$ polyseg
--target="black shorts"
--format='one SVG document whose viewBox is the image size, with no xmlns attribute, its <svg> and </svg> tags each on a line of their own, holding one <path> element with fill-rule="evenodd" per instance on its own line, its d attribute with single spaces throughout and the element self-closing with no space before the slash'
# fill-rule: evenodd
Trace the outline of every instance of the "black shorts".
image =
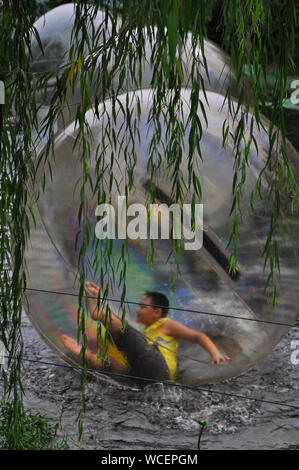
<svg viewBox="0 0 299 470">
<path fill-rule="evenodd" d="M 117 338 L 114 339 L 115 344 L 120 351 L 124 353 L 128 361 L 129 367 L 129 374 L 136 377 L 142 377 L 146 379 L 150 379 L 156 381 L 170 380 L 169 370 L 163 356 L 155 344 L 149 344 L 143 335 L 128 325 L 126 325 L 125 331 L 119 334 Z M 145 386 L 148 382 L 144 381 Z"/>
</svg>

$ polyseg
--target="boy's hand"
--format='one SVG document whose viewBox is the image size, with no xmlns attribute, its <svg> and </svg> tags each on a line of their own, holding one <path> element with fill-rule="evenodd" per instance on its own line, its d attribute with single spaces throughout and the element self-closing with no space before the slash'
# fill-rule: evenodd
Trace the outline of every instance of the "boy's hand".
<svg viewBox="0 0 299 470">
<path fill-rule="evenodd" d="M 85 284 L 85 290 L 86 294 L 95 297 L 97 297 L 99 292 L 99 288 L 96 284 L 92 282 L 86 281 Z"/>
<path fill-rule="evenodd" d="M 233 359 L 228 356 L 224 355 L 220 354 L 215 354 L 212 358 L 211 362 L 209 362 L 213 365 L 218 365 L 222 362 L 221 361 L 225 362 L 226 361 L 230 361 Z"/>
<path fill-rule="evenodd" d="M 99 293 L 99 288 L 95 283 L 86 281 L 85 284 L 85 292 L 88 297 L 87 302 L 88 300 L 88 308 L 92 319 L 98 322 L 105 313 L 103 310 L 98 308 L 98 302 L 97 298 Z"/>
</svg>

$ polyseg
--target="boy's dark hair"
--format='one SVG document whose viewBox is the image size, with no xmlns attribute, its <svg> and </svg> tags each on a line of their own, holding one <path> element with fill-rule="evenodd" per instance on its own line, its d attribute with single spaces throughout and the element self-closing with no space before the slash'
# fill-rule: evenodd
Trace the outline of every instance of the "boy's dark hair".
<svg viewBox="0 0 299 470">
<path fill-rule="evenodd" d="M 145 291 L 145 296 L 150 298 L 151 299 L 151 303 L 154 307 L 161 308 L 162 310 L 161 317 L 166 317 L 168 313 L 169 307 L 169 301 L 167 297 L 167 296 L 162 293 L 154 291 L 147 291 L 146 293 Z"/>
</svg>

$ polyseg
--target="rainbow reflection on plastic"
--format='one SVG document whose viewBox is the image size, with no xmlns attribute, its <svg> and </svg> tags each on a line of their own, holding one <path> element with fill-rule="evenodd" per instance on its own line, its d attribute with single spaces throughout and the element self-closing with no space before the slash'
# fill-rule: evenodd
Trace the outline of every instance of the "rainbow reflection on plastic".
<svg viewBox="0 0 299 470">
<path fill-rule="evenodd" d="M 155 241 L 154 265 L 147 265 L 148 242 L 142 240 L 128 241 L 130 255 L 126 285 L 126 301 L 138 302 L 146 290 L 159 290 L 169 296 L 171 307 L 170 316 L 193 328 L 207 332 L 222 352 L 230 355 L 234 360 L 218 366 L 209 365 L 209 355 L 197 344 L 180 341 L 178 380 L 185 383 L 199 384 L 216 381 L 237 375 L 265 357 L 286 333 L 288 327 L 195 313 L 193 310 L 238 316 L 254 319 L 293 323 L 298 316 L 298 273 L 297 260 L 298 242 L 295 238 L 297 219 L 285 218 L 285 242 L 281 241 L 280 276 L 276 307 L 272 312 L 264 292 L 267 272 L 263 270 L 262 252 L 268 232 L 270 219 L 263 201 L 256 200 L 255 213 L 245 218 L 240 226 L 239 275 L 234 278 L 228 273 L 227 262 L 229 254 L 225 248 L 229 237 L 233 216 L 229 216 L 232 202 L 232 181 L 234 158 L 232 143 L 228 140 L 226 147 L 222 146 L 223 121 L 228 117 L 227 103 L 223 103 L 223 95 L 207 91 L 209 107 L 206 107 L 208 126 L 203 128 L 201 147 L 203 160 L 196 156 L 197 170 L 203 190 L 204 216 L 204 241 L 202 249 L 195 251 L 184 251 L 181 263 L 181 277 L 177 280 L 175 292 L 170 291 L 174 266 L 167 262 L 171 244 L 166 240 Z M 81 148 L 73 146 L 77 131 L 73 123 L 57 136 L 55 144 L 55 162 L 52 166 L 52 180 L 48 168 L 39 168 L 39 178 L 46 172 L 46 190 L 40 194 L 36 211 L 37 225 L 32 228 L 30 245 L 26 253 L 28 272 L 28 287 L 70 293 L 74 296 L 27 292 L 29 314 L 46 341 L 67 360 L 75 360 L 62 345 L 61 334 L 65 333 L 75 338 L 77 325 L 78 259 L 80 244 L 78 217 L 82 179 Z M 138 125 L 140 139 L 136 138 L 135 151 L 138 158 L 134 170 L 135 191 L 129 195 L 129 204 L 149 201 L 148 185 L 149 181 L 147 149 L 154 129 L 148 123 L 148 115 L 152 100 L 151 90 L 143 90 L 128 95 L 133 108 L 139 98 L 141 105 L 141 116 Z M 259 173 L 267 157 L 268 136 L 266 130 L 253 129 L 258 149 L 258 156 L 253 145 L 249 155 L 242 201 L 243 206 L 248 205 Z M 112 187 L 112 199 L 116 207 L 116 196 L 124 193 L 127 171 L 123 148 L 118 145 L 111 160 L 111 148 L 107 148 L 102 156 L 105 160 L 103 178 L 107 190 L 111 173 L 115 181 Z M 86 116 L 93 134 L 90 158 L 88 164 L 91 178 L 95 184 L 96 149 L 108 127 L 107 114 L 111 115 L 111 103 L 107 101 L 101 119 L 95 119 L 91 109 Z M 108 267 L 98 242 L 98 249 L 94 251 L 92 242 L 88 248 L 84 264 L 90 280 L 100 282 L 100 267 Z M 159 176 L 154 179 L 157 190 L 171 199 L 172 183 L 166 176 L 166 163 L 162 162 Z M 95 209 L 97 202 L 88 184 L 85 189 L 87 212 L 93 234 L 96 224 Z M 187 125 L 180 174 L 183 181 L 188 181 L 188 129 Z M 89 319 L 86 325 L 90 348 L 96 349 L 97 324 Z M 186 125 L 189 113 L 190 89 L 182 90 L 183 108 L 181 117 Z M 115 124 L 119 142 L 127 138 L 122 113 L 118 112 Z M 135 305 L 127 304 L 127 319 L 135 328 Z M 113 256 L 116 267 L 122 243 L 114 240 Z M 121 292 L 116 284 L 109 293 L 110 298 L 120 300 Z M 298 165 L 298 155 L 289 145 L 290 159 Z M 119 302 L 108 302 L 113 311 L 119 312 Z M 111 362 L 120 360 L 115 351 L 111 350 Z M 185 191 L 185 202 L 190 204 L 192 195 Z M 161 152 L 165 126 L 161 121 Z M 119 99 L 124 106 L 127 95 L 121 95 Z"/>
</svg>

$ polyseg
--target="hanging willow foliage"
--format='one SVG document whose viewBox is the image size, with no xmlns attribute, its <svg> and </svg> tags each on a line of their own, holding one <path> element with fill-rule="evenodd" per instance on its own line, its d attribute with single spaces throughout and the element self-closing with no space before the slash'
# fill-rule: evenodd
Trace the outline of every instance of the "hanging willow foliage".
<svg viewBox="0 0 299 470">
<path fill-rule="evenodd" d="M 127 92 L 126 106 L 120 107 L 126 128 L 126 141 L 120 144 L 116 138 L 116 114 L 120 106 L 118 94 L 125 91 L 127 80 L 131 81 L 136 89 L 140 87 L 142 76 L 140 60 L 143 56 L 146 39 L 152 44 L 151 56 L 153 101 L 149 119 L 154 127 L 153 137 L 148 147 L 148 173 L 152 182 L 162 166 L 158 148 L 162 121 L 166 128 L 163 157 L 173 186 L 172 201 L 182 202 L 185 190 L 190 190 L 193 195 L 193 205 L 201 201 L 202 190 L 196 169 L 194 154 L 201 156 L 200 143 L 203 123 L 197 118 L 200 110 L 206 119 L 205 108 L 206 102 L 199 99 L 199 90 L 205 90 L 203 78 L 198 68 L 198 47 L 201 51 L 205 68 L 204 39 L 207 35 L 207 25 L 215 8 L 219 8 L 217 26 L 223 35 L 223 44 L 231 56 L 239 87 L 238 106 L 233 106 L 229 91 L 227 95 L 232 120 L 238 115 L 238 126 L 234 132 L 227 125 L 223 131 L 223 144 L 230 134 L 234 142 L 235 164 L 232 180 L 233 201 L 231 211 L 234 221 L 230 235 L 231 269 L 235 267 L 238 256 L 238 227 L 244 215 L 242 204 L 242 188 L 246 180 L 247 157 L 251 146 L 255 145 L 252 130 L 255 124 L 262 126 L 261 114 L 266 112 L 266 92 L 264 86 L 270 65 L 274 70 L 275 80 L 271 95 L 271 108 L 269 138 L 269 157 L 259 177 L 255 193 L 258 197 L 263 179 L 271 171 L 269 195 L 272 213 L 267 242 L 263 253 L 265 265 L 269 271 L 267 286 L 275 302 L 276 290 L 276 271 L 279 267 L 279 257 L 275 236 L 279 228 L 280 200 L 286 192 L 290 195 L 294 207 L 297 203 L 298 192 L 286 150 L 283 102 L 286 95 L 287 77 L 294 69 L 295 32 L 298 22 L 294 0 L 283 1 L 263 0 L 208 0 L 195 2 L 191 0 L 124 0 L 120 2 L 93 2 L 78 0 L 68 63 L 62 69 L 33 75 L 30 69 L 31 38 L 38 35 L 33 29 L 39 6 L 35 0 L 3 0 L 0 15 L 0 79 L 5 83 L 6 103 L 0 107 L 1 191 L 1 324 L 0 337 L 9 355 L 7 372 L 3 371 L 5 397 L 13 395 L 9 440 L 11 448 L 22 448 L 22 439 L 18 428 L 19 416 L 23 413 L 22 396 L 21 365 L 23 348 L 21 330 L 21 295 L 26 286 L 24 250 L 30 234 L 30 203 L 27 198 L 29 185 L 35 187 L 36 167 L 35 145 L 41 132 L 47 132 L 49 139 L 38 163 L 51 166 L 55 136 L 56 122 L 63 122 L 68 103 L 78 82 L 81 98 L 76 107 L 77 145 L 80 149 L 82 169 L 81 203 L 78 214 L 83 240 L 80 250 L 78 271 L 80 276 L 78 323 L 78 340 L 83 346 L 83 360 L 87 344 L 85 329 L 86 306 L 84 301 L 85 263 L 86 250 L 92 236 L 86 210 L 86 190 L 91 188 L 98 202 L 109 202 L 110 195 L 103 174 L 106 162 L 104 149 L 109 145 L 113 155 L 122 151 L 126 165 L 126 194 L 134 187 L 134 170 L 137 159 L 135 144 L 139 138 L 140 102 L 132 109 L 131 95 Z M 191 95 L 188 143 L 188 181 L 182 181 L 180 170 L 183 137 L 186 129 L 182 114 L 181 88 L 185 77 L 179 52 L 183 47 L 191 33 L 192 55 L 190 83 Z M 97 150 L 96 182 L 92 181 L 89 172 L 90 144 L 91 132 L 86 113 L 92 106 L 95 117 L 105 116 L 108 123 Z M 125 240 L 118 267 L 112 263 L 113 240 L 108 240 L 101 247 L 101 257 L 111 269 L 112 275 L 117 271 L 122 293 L 123 319 L 125 316 L 126 270 L 128 253 Z M 51 77 L 56 79 L 55 90 L 42 129 L 38 128 L 37 118 L 36 89 L 42 89 Z M 112 31 L 108 36 L 93 27 L 93 21 L 100 8 L 106 9 L 103 27 L 109 23 Z M 104 302 L 115 279 L 104 282 L 104 274 L 101 270 L 103 281 L 101 293 Z M 172 255 L 175 264 L 179 270 L 180 246 L 174 239 Z M 243 75 L 245 65 L 250 67 L 252 85 L 250 91 Z M 253 108 L 250 140 L 245 139 L 244 131 Z M 112 115 L 100 103 L 108 98 L 112 101 Z M 96 85 L 97 93 L 92 102 L 89 83 Z M 279 152 L 271 152 L 278 136 L 281 144 Z M 149 262 L 153 262 L 155 246 L 152 242 Z M 116 88 L 111 87 L 116 73 L 120 76 Z M 86 376 L 86 369 L 81 378 L 83 386 Z M 112 174 L 108 187 L 115 183 Z M 151 190 L 151 201 L 155 195 Z M 98 261 L 94 264 L 101 269 Z"/>
<path fill-rule="evenodd" d="M 7 371 L 1 370 L 4 381 L 4 394 L 13 398 L 9 410 L 9 434 L 7 440 L 11 449 L 22 448 L 21 421 L 20 417 L 23 413 L 21 372 L 23 343 L 21 331 L 21 314 L 22 310 L 21 297 L 23 291 L 26 286 L 26 279 L 23 255 L 25 247 L 29 234 L 29 222 L 27 210 L 27 185 L 29 180 L 34 177 L 32 163 L 32 133 L 37 123 L 36 116 L 36 108 L 33 96 L 30 75 L 28 74 L 29 64 L 26 49 L 30 42 L 30 35 L 35 18 L 35 10 L 36 6 L 34 1 L 22 1 L 18 2 L 3 2 L 1 9 L 0 78 L 5 84 L 5 104 L 0 107 L 1 118 L 0 123 L 1 160 L 1 194 L 0 198 L 1 212 L 1 285 L 1 314 L 0 319 L 1 323 L 0 338 L 8 352 Z"/>
</svg>

